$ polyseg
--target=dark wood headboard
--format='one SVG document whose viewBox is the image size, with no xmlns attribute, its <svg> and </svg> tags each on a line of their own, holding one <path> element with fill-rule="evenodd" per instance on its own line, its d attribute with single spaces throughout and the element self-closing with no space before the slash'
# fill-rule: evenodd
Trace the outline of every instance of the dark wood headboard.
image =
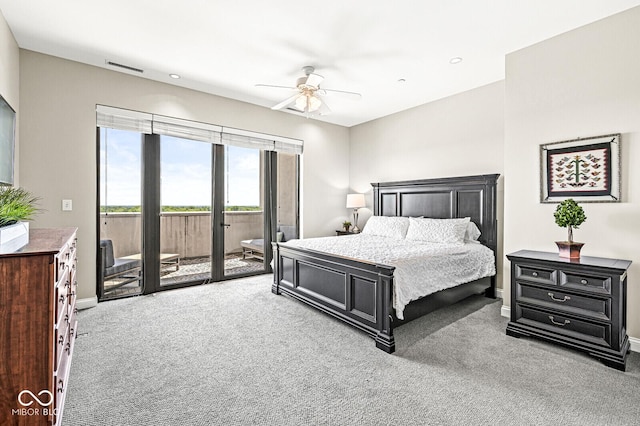
<svg viewBox="0 0 640 426">
<path fill-rule="evenodd" d="M 477 225 L 481 232 L 480 241 L 495 252 L 497 247 L 497 226 L 496 187 L 499 174 L 441 178 L 379 183 L 372 183 L 374 194 L 374 215 L 416 217 L 420 216 L 434 218 L 456 218 L 469 217 Z"/>
</svg>

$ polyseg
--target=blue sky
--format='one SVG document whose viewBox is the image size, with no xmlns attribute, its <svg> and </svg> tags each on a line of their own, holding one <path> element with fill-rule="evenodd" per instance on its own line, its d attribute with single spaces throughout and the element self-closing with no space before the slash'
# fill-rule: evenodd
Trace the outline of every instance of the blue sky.
<svg viewBox="0 0 640 426">
<path fill-rule="evenodd" d="M 182 206 L 187 205 L 210 205 L 211 193 L 211 158 L 212 144 L 165 136 L 161 136 L 161 193 L 162 205 Z M 102 129 L 101 166 L 101 205 L 140 205 L 141 195 L 141 138 L 139 133 L 108 129 Z M 251 149 L 228 146 L 226 150 L 226 174 L 225 197 L 226 205 L 244 205 L 255 206 L 259 205 L 260 151 Z M 104 151 L 105 130 L 108 150 Z M 105 179 L 107 183 L 105 192 Z"/>
</svg>

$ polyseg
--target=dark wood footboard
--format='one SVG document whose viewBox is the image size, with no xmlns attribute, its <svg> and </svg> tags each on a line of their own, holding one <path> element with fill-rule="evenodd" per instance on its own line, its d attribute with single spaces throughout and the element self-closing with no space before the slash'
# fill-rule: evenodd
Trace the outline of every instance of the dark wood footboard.
<svg viewBox="0 0 640 426">
<path fill-rule="evenodd" d="M 273 243 L 274 263 L 274 276 L 272 292 L 276 294 L 286 294 L 337 318 L 369 334 L 375 341 L 377 347 L 388 353 L 393 353 L 395 349 L 394 328 L 442 307 L 450 305 L 474 294 L 490 294 L 493 288 L 492 279 L 488 277 L 434 293 L 410 303 L 405 307 L 402 321 L 396 317 L 392 301 L 394 278 L 394 267 L 367 262 L 296 247 L 292 247 Z"/>
<path fill-rule="evenodd" d="M 273 243 L 274 261 L 274 278 L 272 293 L 289 295 L 366 332 L 375 339 L 376 346 L 386 352 L 391 353 L 395 351 L 395 341 L 393 336 L 392 319 L 393 311 L 392 304 L 394 267 L 356 260 L 330 254 Z"/>
<path fill-rule="evenodd" d="M 397 320 L 392 304 L 395 267 L 367 262 L 321 252 L 273 243 L 274 271 L 273 293 L 289 295 L 362 330 L 374 338 L 377 347 L 389 353 L 395 351 L 394 327 L 442 307 L 459 301 L 473 294 L 484 294 L 495 299 L 496 289 L 495 276 L 475 281 L 437 292 L 410 303 L 403 311 L 404 320 Z M 498 174 L 380 183 L 372 183 L 374 215 L 393 216 L 443 218 L 455 218 L 468 217 L 482 231 L 479 241 L 495 253 L 497 249 L 496 189 Z"/>
</svg>

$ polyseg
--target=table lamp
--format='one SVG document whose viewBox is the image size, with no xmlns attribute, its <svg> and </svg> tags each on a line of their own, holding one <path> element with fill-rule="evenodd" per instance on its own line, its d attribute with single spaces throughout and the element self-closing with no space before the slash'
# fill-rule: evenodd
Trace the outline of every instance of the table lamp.
<svg viewBox="0 0 640 426">
<path fill-rule="evenodd" d="M 364 194 L 348 194 L 347 197 L 346 208 L 351 208 L 355 211 L 353 213 L 354 219 L 353 226 L 354 224 L 353 231 L 355 234 L 361 232 L 357 225 L 358 219 L 358 209 L 366 206 Z"/>
</svg>

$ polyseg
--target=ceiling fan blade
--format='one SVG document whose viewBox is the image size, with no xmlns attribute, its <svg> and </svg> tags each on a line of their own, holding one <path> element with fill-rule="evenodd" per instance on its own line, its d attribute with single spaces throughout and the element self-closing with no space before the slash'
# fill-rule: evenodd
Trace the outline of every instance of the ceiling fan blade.
<svg viewBox="0 0 640 426">
<path fill-rule="evenodd" d="M 256 84 L 255 87 L 262 87 L 271 88 L 282 89 L 295 90 L 299 90 L 295 87 L 285 86 L 272 85 L 264 84 Z"/>
<path fill-rule="evenodd" d="M 326 89 L 322 88 L 324 89 L 319 89 L 319 91 L 318 92 L 324 95 L 337 95 L 350 98 L 356 100 L 360 100 L 363 96 L 359 93 L 346 91 L 331 89 Z"/>
<path fill-rule="evenodd" d="M 324 79 L 324 77 L 320 75 L 312 73 L 307 76 L 306 85 L 316 87 L 316 88 L 321 84 Z"/>
<path fill-rule="evenodd" d="M 270 108 L 273 110 L 279 110 L 294 102 L 299 96 L 302 96 L 298 93 L 288 98 L 283 101 L 272 107 Z"/>
</svg>

